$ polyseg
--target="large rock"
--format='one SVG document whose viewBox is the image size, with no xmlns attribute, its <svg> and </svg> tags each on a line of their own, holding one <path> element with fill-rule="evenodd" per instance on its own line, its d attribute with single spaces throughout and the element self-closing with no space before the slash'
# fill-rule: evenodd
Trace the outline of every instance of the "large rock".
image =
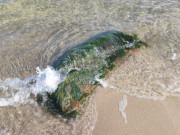
<svg viewBox="0 0 180 135">
<path fill-rule="evenodd" d="M 80 47 L 74 49 L 68 52 L 65 57 L 62 58 L 58 63 L 56 69 L 61 71 L 61 72 L 65 77 L 64 81 L 59 84 L 57 90 L 52 93 L 47 93 L 47 100 L 45 104 L 50 112 L 54 114 L 59 114 L 67 118 L 71 118 L 76 116 L 80 111 L 82 104 L 86 99 L 86 97 L 92 93 L 99 84 L 97 80 L 105 77 L 111 69 L 112 70 L 115 66 L 115 61 L 117 58 L 121 58 L 127 54 L 130 50 L 138 48 L 147 44 L 138 40 L 136 35 L 132 36 L 126 35 L 120 32 L 115 32 L 113 33 L 104 35 L 100 37 L 93 41 L 87 43 Z"/>
</svg>

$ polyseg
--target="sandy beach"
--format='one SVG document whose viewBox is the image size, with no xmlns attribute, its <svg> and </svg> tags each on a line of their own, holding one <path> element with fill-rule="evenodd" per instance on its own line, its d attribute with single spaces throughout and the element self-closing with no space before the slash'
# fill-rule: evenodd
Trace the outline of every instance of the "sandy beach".
<svg viewBox="0 0 180 135">
<path fill-rule="evenodd" d="M 0 0 L 0 135 L 111 135 L 180 135 L 180 0 L 69 0 Z M 115 32 L 122 33 L 129 36 L 125 37 L 121 34 L 109 35 Z M 81 114 L 74 120 L 74 114 Z M 49 112 L 58 113 L 56 117 Z M 105 87 L 98 85 L 97 90 L 94 90 L 98 83 Z M 66 114 L 71 118 L 67 120 Z M 144 47 L 138 46 L 144 43 Z M 114 61 L 117 56 L 120 58 Z"/>
<path fill-rule="evenodd" d="M 179 129 L 180 121 L 180 99 L 172 97 L 168 97 L 164 100 L 157 100 L 143 99 L 130 96 L 126 95 L 127 97 L 127 105 L 124 111 L 126 114 L 127 121 L 126 125 L 124 119 L 122 116 L 120 111 L 119 110 L 119 103 L 122 99 L 124 94 L 120 94 L 113 90 L 114 89 L 106 88 L 100 88 L 96 98 L 98 117 L 93 134 L 94 135 L 179 135 L 180 133 L 180 127 Z"/>
</svg>

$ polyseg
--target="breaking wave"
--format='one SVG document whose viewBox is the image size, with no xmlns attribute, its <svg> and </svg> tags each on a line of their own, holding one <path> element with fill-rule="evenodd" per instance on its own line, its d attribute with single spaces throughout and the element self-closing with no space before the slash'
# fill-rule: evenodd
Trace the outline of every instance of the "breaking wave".
<svg viewBox="0 0 180 135">
<path fill-rule="evenodd" d="M 23 104 L 27 103 L 27 102 L 31 103 L 35 103 L 33 99 L 31 98 L 30 98 L 32 93 L 35 97 L 38 94 L 45 94 L 46 92 L 51 93 L 55 91 L 59 83 L 63 80 L 64 76 L 62 75 L 61 75 L 60 71 L 56 71 L 53 67 L 49 66 L 46 67 L 48 68 L 41 70 L 38 66 L 36 69 L 37 74 L 35 75 L 33 75 L 24 79 L 16 78 L 13 79 L 9 78 L 5 80 L 4 81 L 0 80 L 0 102 L 0 106 L 16 105 Z"/>
</svg>

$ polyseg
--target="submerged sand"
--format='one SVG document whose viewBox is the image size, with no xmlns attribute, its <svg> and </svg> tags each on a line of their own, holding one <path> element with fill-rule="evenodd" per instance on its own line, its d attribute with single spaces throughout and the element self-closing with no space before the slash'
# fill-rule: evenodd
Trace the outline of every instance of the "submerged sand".
<svg viewBox="0 0 180 135">
<path fill-rule="evenodd" d="M 138 98 L 131 96 L 126 95 L 127 97 L 127 106 L 126 106 L 124 111 L 126 114 L 127 119 L 127 123 L 125 125 L 124 119 L 121 114 L 119 110 L 119 103 L 123 98 L 123 94 L 118 93 L 112 89 L 108 88 L 100 88 L 96 98 L 98 117 L 93 134 L 94 135 L 180 135 L 180 127 L 179 129 L 180 121 L 180 99 L 179 99 L 175 97 L 167 97 L 166 99 L 162 100 L 155 100 Z"/>
</svg>

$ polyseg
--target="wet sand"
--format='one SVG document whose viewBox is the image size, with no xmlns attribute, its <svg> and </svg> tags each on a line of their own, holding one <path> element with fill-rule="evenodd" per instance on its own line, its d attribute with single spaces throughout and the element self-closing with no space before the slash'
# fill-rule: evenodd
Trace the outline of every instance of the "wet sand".
<svg viewBox="0 0 180 135">
<path fill-rule="evenodd" d="M 121 114 L 119 110 L 119 103 L 122 99 L 123 95 L 118 93 L 112 89 L 108 88 L 100 88 L 96 98 L 98 117 L 93 134 L 94 135 L 179 135 L 180 133 L 180 127 L 179 129 L 180 121 L 180 99 L 173 97 L 169 97 L 164 100 L 157 100 L 143 99 L 130 96 L 127 95 L 127 105 L 124 111 L 126 113 L 127 123 L 127 124 L 124 123 L 124 119 Z"/>
</svg>

